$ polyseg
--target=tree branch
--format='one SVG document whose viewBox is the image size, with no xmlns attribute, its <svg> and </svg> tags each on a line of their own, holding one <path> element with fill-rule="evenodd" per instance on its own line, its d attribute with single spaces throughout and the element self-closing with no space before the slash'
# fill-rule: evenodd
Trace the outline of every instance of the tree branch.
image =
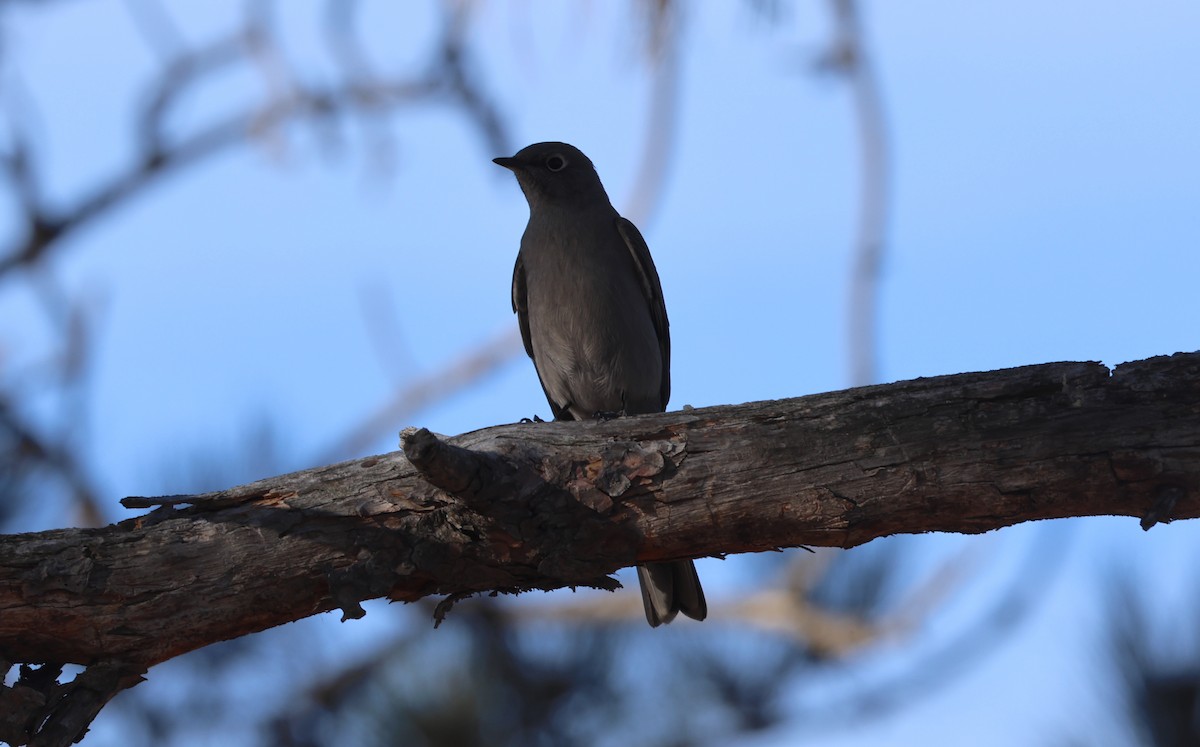
<svg viewBox="0 0 1200 747">
<path fill-rule="evenodd" d="M 1157 522 L 1200 515 L 1200 352 L 1123 364 L 1112 371 L 1099 363 L 1060 363 L 918 380 L 790 399 L 582 423 L 542 423 L 499 426 L 444 440 L 416 429 L 405 432 L 405 450 L 263 480 L 230 490 L 200 495 L 125 499 L 126 507 L 160 507 L 148 514 L 100 529 L 72 529 L 8 536 L 0 545 L 0 658 L 21 662 L 121 663 L 121 672 L 131 673 L 202 646 L 340 607 L 348 618 L 361 616 L 360 600 L 382 597 L 400 601 L 585 585 L 615 589 L 610 573 L 635 562 L 766 550 L 799 544 L 851 547 L 888 534 L 938 531 L 976 533 L 1035 519 L 1093 515 L 1152 516 Z"/>
</svg>

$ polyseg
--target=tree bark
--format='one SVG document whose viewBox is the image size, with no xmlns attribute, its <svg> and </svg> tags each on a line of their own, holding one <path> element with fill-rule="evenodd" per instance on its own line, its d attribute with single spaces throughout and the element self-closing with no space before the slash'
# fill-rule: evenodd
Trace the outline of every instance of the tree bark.
<svg viewBox="0 0 1200 747">
<path fill-rule="evenodd" d="M 0 660 L 120 666 L 127 675 L 196 648 L 337 608 L 350 618 L 363 615 L 359 601 L 383 596 L 397 601 L 585 585 L 616 588 L 608 573 L 637 562 L 760 551 L 799 545 L 851 547 L 883 535 L 937 531 L 975 533 L 1036 519 L 1094 515 L 1140 516 L 1144 524 L 1200 516 L 1200 352 L 1127 363 L 1111 370 L 1098 363 L 1059 363 L 915 380 L 784 400 L 695 409 L 599 422 L 506 424 L 443 440 L 423 430 L 405 431 L 403 451 L 290 474 L 215 493 L 124 501 L 130 507 L 160 506 L 147 514 L 99 529 L 65 529 L 4 537 L 0 543 Z"/>
</svg>

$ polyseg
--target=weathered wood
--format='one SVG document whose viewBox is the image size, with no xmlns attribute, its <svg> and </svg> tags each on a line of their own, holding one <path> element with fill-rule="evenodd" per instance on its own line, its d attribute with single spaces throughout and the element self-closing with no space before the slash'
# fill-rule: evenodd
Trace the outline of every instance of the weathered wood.
<svg viewBox="0 0 1200 747">
<path fill-rule="evenodd" d="M 145 515 L 100 529 L 65 529 L 0 538 L 0 658 L 21 662 L 121 662 L 127 674 L 205 645 L 340 607 L 348 617 L 360 616 L 359 601 L 380 596 L 408 602 L 422 597 L 586 585 L 613 588 L 610 572 L 639 561 L 757 551 L 798 544 L 850 547 L 883 535 L 928 531 L 981 532 L 1032 519 L 1092 515 L 1147 516 L 1157 503 L 1155 520 L 1200 516 L 1200 352 L 1150 359 L 1109 369 L 1097 363 L 1060 363 L 917 380 L 786 400 L 689 410 L 592 423 L 537 423 L 494 427 L 445 440 L 482 458 L 446 451 L 415 431 L 406 435 L 439 484 L 471 495 L 463 500 L 429 484 L 400 451 L 296 473 L 216 493 L 129 501 L 133 505 L 167 504 Z"/>
</svg>

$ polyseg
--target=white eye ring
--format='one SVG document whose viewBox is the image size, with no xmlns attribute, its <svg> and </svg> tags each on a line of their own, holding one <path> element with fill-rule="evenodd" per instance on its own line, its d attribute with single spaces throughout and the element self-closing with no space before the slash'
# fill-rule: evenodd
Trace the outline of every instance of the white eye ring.
<svg viewBox="0 0 1200 747">
<path fill-rule="evenodd" d="M 546 158 L 545 164 L 547 169 L 552 172 L 559 172 L 566 168 L 568 164 L 567 160 L 560 154 L 554 154 Z"/>
</svg>

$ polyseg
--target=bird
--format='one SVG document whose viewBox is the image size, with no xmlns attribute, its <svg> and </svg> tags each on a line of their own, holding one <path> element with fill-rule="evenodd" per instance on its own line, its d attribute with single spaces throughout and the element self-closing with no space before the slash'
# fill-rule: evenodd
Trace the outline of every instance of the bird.
<svg viewBox="0 0 1200 747">
<path fill-rule="evenodd" d="M 517 316 L 525 351 L 531 359 L 556 421 L 664 412 L 670 396 L 670 350 L 669 325 L 660 280 L 645 240 L 632 222 L 620 216 L 611 203 L 592 161 L 576 147 L 562 142 L 541 142 L 526 147 L 510 157 L 494 158 L 495 163 L 513 172 L 529 205 L 530 217 L 522 237 L 512 279 L 512 309 Z M 672 621 L 679 613 L 699 621 L 707 616 L 706 600 L 692 559 L 642 564 L 636 567 L 647 621 L 652 628 Z"/>
</svg>

